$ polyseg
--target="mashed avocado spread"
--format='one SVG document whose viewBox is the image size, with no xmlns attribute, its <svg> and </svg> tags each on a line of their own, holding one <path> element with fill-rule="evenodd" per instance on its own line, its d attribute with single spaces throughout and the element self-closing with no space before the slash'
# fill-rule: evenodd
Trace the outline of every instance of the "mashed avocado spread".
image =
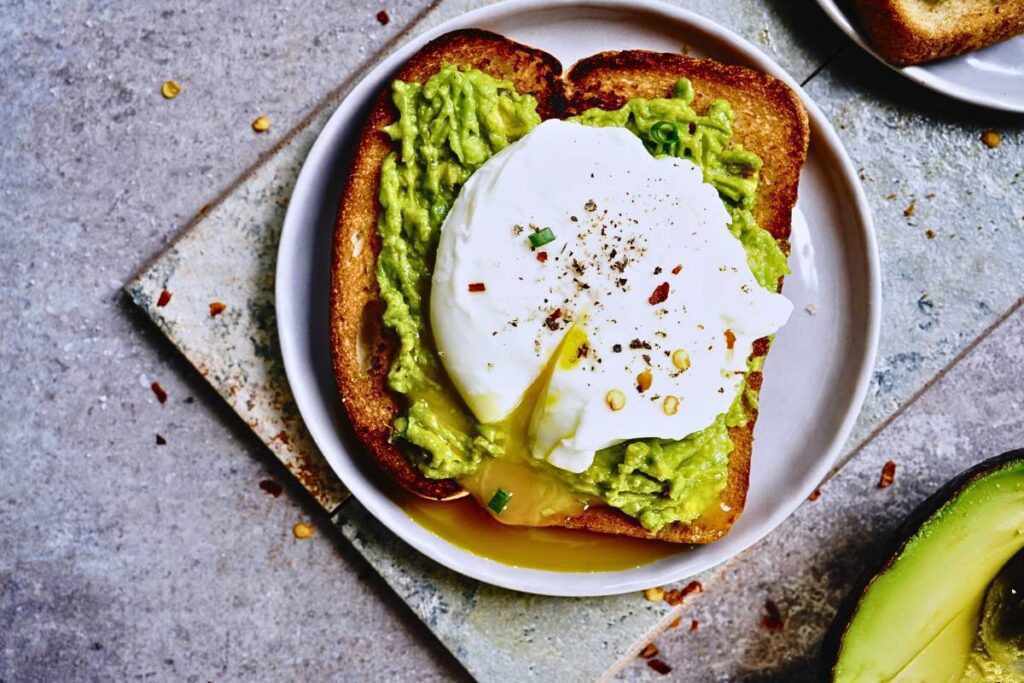
<svg viewBox="0 0 1024 683">
<path fill-rule="evenodd" d="M 484 458 L 502 457 L 507 439 L 503 426 L 477 423 L 446 376 L 431 337 L 427 307 L 435 252 L 442 224 L 465 180 L 489 158 L 540 124 L 535 98 L 517 93 L 512 84 L 476 71 L 447 65 L 423 84 L 394 81 L 391 93 L 400 118 L 384 130 L 401 148 L 382 163 L 380 198 L 383 209 L 378 229 L 382 240 L 376 275 L 385 304 L 384 323 L 398 336 L 399 348 L 389 374 L 389 386 L 409 400 L 406 412 L 396 420 L 394 437 L 412 446 L 407 453 L 426 476 L 433 478 L 465 477 L 476 471 Z M 756 407 L 756 393 L 744 382 L 730 410 L 708 427 L 681 440 L 638 439 L 600 450 L 590 468 L 577 475 L 537 462 L 582 499 L 598 498 L 636 518 L 652 531 L 675 521 L 690 522 L 717 502 L 725 486 L 732 443 L 727 428 L 744 425 Z M 589 110 L 572 119 L 588 126 L 622 126 L 638 136 L 654 156 L 673 155 L 693 161 L 719 193 L 731 217 L 730 231 L 744 245 L 752 272 L 759 283 L 773 291 L 787 270 L 786 257 L 770 234 L 757 225 L 751 212 L 762 160 L 731 143 L 733 114 L 727 101 L 717 100 L 700 116 L 691 106 L 693 91 L 689 81 L 681 78 L 671 99 L 633 99 L 617 111 Z M 662 120 L 677 124 L 678 141 L 658 142 L 650 133 L 652 125 Z M 760 371 L 760 358 L 750 362 L 750 371 Z"/>
</svg>

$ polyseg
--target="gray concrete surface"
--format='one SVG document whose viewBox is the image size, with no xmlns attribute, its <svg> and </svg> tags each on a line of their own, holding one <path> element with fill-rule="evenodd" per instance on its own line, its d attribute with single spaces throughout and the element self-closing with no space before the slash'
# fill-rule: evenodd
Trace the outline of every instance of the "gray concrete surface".
<svg viewBox="0 0 1024 683">
<path fill-rule="evenodd" d="M 242 4 L 221 1 L 25 3 L 0 0 L 0 107 L 5 114 L 0 159 L 0 580 L 0 681 L 98 680 L 446 680 L 466 674 L 380 581 L 248 431 L 120 294 L 120 285 L 200 208 L 261 156 L 323 96 L 417 17 L 427 1 L 393 3 L 387 27 L 373 17 L 385 4 L 361 1 Z M 899 409 L 1020 296 L 1021 158 L 1020 121 L 930 99 L 855 52 L 846 51 L 808 85 L 866 171 L 886 268 L 888 326 L 869 419 L 875 423 Z M 1018 422 L 1021 313 L 1017 313 L 870 443 L 814 505 L 806 505 L 783 529 L 746 554 L 694 608 L 699 631 L 675 630 L 658 641 L 678 680 L 806 678 L 815 644 L 854 568 L 845 563 L 892 527 L 901 513 L 969 461 L 1024 442 Z M 744 0 L 742 28 L 770 51 L 797 74 L 828 55 L 834 31 L 823 28 L 809 0 L 804 14 L 772 0 L 769 13 Z M 778 601 L 788 618 L 782 633 L 761 631 L 757 625 L 766 598 Z M 890 457 L 901 463 L 896 486 L 880 494 L 869 490 L 880 462 Z M 988 157 L 977 145 L 977 133 L 992 125 L 1006 132 L 1003 150 Z M 973 177 L 987 163 L 983 191 L 960 195 L 959 179 Z M 807 22 L 795 36 L 780 33 L 777 12 Z M 168 103 L 157 90 L 168 77 L 182 83 L 182 95 Z M 291 525 L 312 520 L 319 531 L 307 541 L 293 539 Z M 248 125 L 258 113 L 272 117 L 272 131 L 257 136 Z M 279 499 L 265 494 L 257 484 L 268 477 L 286 485 Z M 639 661 L 623 674 L 627 679 L 659 678 Z M 171 398 L 161 405 L 147 386 L 159 380 Z M 901 215 L 909 200 L 917 198 L 920 215 Z M 942 239 L 920 239 L 932 227 Z"/>
<path fill-rule="evenodd" d="M 146 259 L 161 248 L 198 209 L 266 151 L 328 91 L 411 21 L 427 2 L 388 3 L 392 21 L 383 27 L 375 20 L 378 2 L 220 3 L 179 2 L 0 3 L 0 99 L 4 122 L 0 155 L 0 600 L 0 681 L 224 680 L 443 680 L 463 675 L 452 659 L 309 503 L 303 492 L 193 371 L 125 300 L 119 288 Z M 160 97 L 159 85 L 169 77 L 181 82 L 182 94 L 171 102 Z M 301 520 L 317 524 L 314 538 L 298 542 L 290 528 Z M 274 120 L 270 133 L 258 136 L 249 127 L 254 116 L 266 113 Z M 266 477 L 285 483 L 285 493 L 274 499 L 257 486 Z M 158 380 L 171 397 L 161 406 L 148 387 Z"/>
</svg>

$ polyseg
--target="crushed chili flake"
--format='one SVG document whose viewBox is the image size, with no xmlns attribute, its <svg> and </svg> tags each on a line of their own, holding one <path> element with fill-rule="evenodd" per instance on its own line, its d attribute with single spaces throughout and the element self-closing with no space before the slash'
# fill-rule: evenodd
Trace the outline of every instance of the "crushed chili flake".
<svg viewBox="0 0 1024 683">
<path fill-rule="evenodd" d="M 771 600 L 767 600 L 765 604 L 765 614 L 762 618 L 761 622 L 764 627 L 770 630 L 780 630 L 784 628 L 784 618 L 778 606 Z"/>
<path fill-rule="evenodd" d="M 930 239 L 935 239 L 936 235 L 935 231 L 931 229 L 927 229 L 925 232 L 927 238 Z"/>
<path fill-rule="evenodd" d="M 699 621 L 695 619 L 694 618 L 691 622 L 690 628 L 690 632 L 693 632 L 699 629 Z"/>
<path fill-rule="evenodd" d="M 916 211 L 916 198 L 910 202 L 910 204 L 906 208 L 902 214 L 906 217 L 913 217 Z"/>
<path fill-rule="evenodd" d="M 644 590 L 644 596 L 648 601 L 655 602 L 661 601 L 664 597 L 665 590 L 660 587 L 652 587 Z"/>
<path fill-rule="evenodd" d="M 590 347 L 588 343 L 583 343 L 578 347 L 577 354 L 577 358 L 581 358 L 589 356 Z"/>
<path fill-rule="evenodd" d="M 671 272 L 673 275 L 677 275 L 681 272 L 682 268 L 682 264 L 679 264 L 674 267 Z"/>
<path fill-rule="evenodd" d="M 276 498 L 281 495 L 283 488 L 281 484 L 273 480 L 267 479 L 259 481 L 259 488 L 268 494 Z"/>
<path fill-rule="evenodd" d="M 654 291 L 648 299 L 649 304 L 653 305 L 657 305 L 667 300 L 669 292 L 669 282 L 664 282 L 656 287 Z"/>
<path fill-rule="evenodd" d="M 151 383 L 151 388 L 157 399 L 160 403 L 164 403 L 168 400 L 168 395 L 166 392 L 158 382 Z"/>
<path fill-rule="evenodd" d="M 468 292 L 482 292 L 486 291 L 486 287 L 485 283 L 481 282 L 471 283 L 468 286 Z"/>
<path fill-rule="evenodd" d="M 376 19 L 381 25 L 385 25 L 389 23 L 390 19 L 389 14 L 384 10 L 380 10 L 376 15 Z"/>
<path fill-rule="evenodd" d="M 161 291 L 156 304 L 157 307 L 164 307 L 170 302 L 172 295 L 168 290 L 165 289 Z"/>
<path fill-rule="evenodd" d="M 536 258 L 539 262 L 544 263 L 548 260 L 548 255 L 546 251 L 541 251 L 536 253 Z"/>
<path fill-rule="evenodd" d="M 808 500 L 812 502 L 817 501 L 821 497 L 821 493 L 820 489 L 816 489 L 808 496 Z"/>
<path fill-rule="evenodd" d="M 159 446 L 166 445 L 167 441 L 166 440 L 162 435 L 156 433 L 155 438 L 155 443 Z"/>
<path fill-rule="evenodd" d="M 669 604 L 675 606 L 681 604 L 687 596 L 693 593 L 703 591 L 703 587 L 701 583 L 697 581 L 692 581 L 681 589 L 673 589 L 665 592 L 665 601 Z"/>
<path fill-rule="evenodd" d="M 646 341 L 642 341 L 638 338 L 634 338 L 630 343 L 630 349 L 641 349 L 641 348 L 649 350 L 652 348 L 650 343 Z"/>
<path fill-rule="evenodd" d="M 646 665 L 661 675 L 667 675 L 672 671 L 672 667 L 660 659 L 648 659 Z"/>
<path fill-rule="evenodd" d="M 884 489 L 891 485 L 894 481 L 896 468 L 896 463 L 889 459 L 883 466 L 879 482 L 877 487 Z"/>
<path fill-rule="evenodd" d="M 209 304 L 209 313 L 211 317 L 215 317 L 223 312 L 226 308 L 226 304 L 216 301 Z"/>
<path fill-rule="evenodd" d="M 553 330 L 558 330 L 558 321 L 562 316 L 562 312 L 560 308 L 556 308 L 545 320 L 545 324 L 549 329 Z"/>
<path fill-rule="evenodd" d="M 980 137 L 983 143 L 990 149 L 994 149 L 999 147 L 1002 139 L 1001 135 L 998 131 L 990 129 L 983 132 Z"/>
<path fill-rule="evenodd" d="M 659 653 L 657 646 L 653 643 L 649 643 L 640 651 L 639 656 L 646 659 L 649 659 L 655 656 Z"/>
<path fill-rule="evenodd" d="M 724 333 L 727 349 L 732 350 L 735 344 L 736 338 L 735 334 L 730 330 L 726 329 Z"/>
</svg>

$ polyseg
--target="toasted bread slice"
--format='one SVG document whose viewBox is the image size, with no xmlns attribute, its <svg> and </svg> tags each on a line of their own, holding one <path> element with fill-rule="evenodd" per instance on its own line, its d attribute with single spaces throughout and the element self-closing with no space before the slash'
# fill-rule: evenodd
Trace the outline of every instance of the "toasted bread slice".
<svg viewBox="0 0 1024 683">
<path fill-rule="evenodd" d="M 375 272 L 380 246 L 377 225 L 380 209 L 379 196 L 381 164 L 394 147 L 382 129 L 396 120 L 398 113 L 390 98 L 390 87 L 379 95 L 362 132 L 353 161 L 351 173 L 341 201 L 333 248 L 333 274 L 331 296 L 331 342 L 334 367 L 342 398 L 357 437 L 385 471 L 406 489 L 420 496 L 441 500 L 466 495 L 454 480 L 427 479 L 389 439 L 400 405 L 386 385 L 393 352 L 393 338 L 385 334 L 382 322 L 383 307 Z M 560 63 L 550 55 L 484 31 L 464 30 L 442 35 L 417 52 L 394 77 L 407 82 L 424 82 L 448 63 L 478 69 L 494 77 L 510 80 L 519 92 L 532 94 L 538 101 L 538 112 L 546 119 L 564 111 Z"/>
<path fill-rule="evenodd" d="M 512 81 L 520 92 L 536 96 L 542 118 L 562 118 L 592 107 L 617 108 L 633 97 L 669 97 L 678 78 L 690 78 L 696 93 L 694 107 L 701 112 L 713 99 L 728 98 L 735 113 L 735 140 L 764 160 L 754 216 L 786 249 L 800 170 L 806 157 L 808 138 L 807 116 L 796 94 L 778 80 L 750 69 L 670 54 L 637 51 L 602 53 L 578 62 L 563 80 L 559 63 L 550 55 L 482 30 L 461 30 L 441 36 L 412 57 L 395 77 L 420 83 L 436 73 L 445 62 L 476 69 Z M 374 269 L 381 245 L 377 234 L 379 174 L 382 161 L 393 146 L 381 129 L 398 117 L 386 90 L 379 97 L 360 138 L 349 181 L 341 201 L 334 243 L 334 270 L 331 297 L 331 335 L 335 372 L 343 400 L 356 434 L 379 465 L 404 488 L 421 496 L 441 500 L 466 495 L 454 480 L 428 480 L 389 440 L 400 401 L 386 386 L 394 343 L 382 328 L 382 305 Z M 724 536 L 742 510 L 747 492 L 754 420 L 744 428 L 729 431 L 734 444 L 722 511 L 688 524 L 673 524 L 653 535 L 632 518 L 610 507 L 592 506 L 584 514 L 565 520 L 566 527 L 685 543 L 708 543 Z M 765 355 L 769 344 L 764 340 L 755 345 L 754 355 Z M 754 373 L 748 381 L 752 389 L 760 388 L 760 374 Z"/>
<path fill-rule="evenodd" d="M 878 52 L 887 60 L 897 65 L 912 65 L 952 56 L 979 49 L 1024 33 L 1024 0 L 880 0 L 854 0 L 855 7 Z"/>
<path fill-rule="evenodd" d="M 700 113 L 716 99 L 728 99 L 734 112 L 734 142 L 761 156 L 763 163 L 753 212 L 759 225 L 770 232 L 788 254 L 792 210 L 795 206 L 800 173 L 806 159 L 809 136 L 808 117 L 796 94 L 780 81 L 758 71 L 708 60 L 646 51 L 605 52 L 581 60 L 566 74 L 567 115 L 575 115 L 589 108 L 617 109 L 633 98 L 669 97 L 679 76 L 690 79 L 695 95 L 692 107 Z M 655 535 L 662 540 L 689 543 L 709 543 L 724 536 L 743 510 L 748 486 L 755 419 L 751 419 L 746 427 L 729 429 L 734 448 L 729 457 L 729 475 L 721 512 L 689 523 L 666 526 Z M 593 506 L 581 515 L 566 522 L 568 527 L 650 538 L 651 534 L 633 519 L 613 508 Z M 766 355 L 769 345 L 766 339 L 756 344 L 752 356 Z M 751 389 L 760 390 L 761 377 L 757 374 L 749 380 Z"/>
</svg>

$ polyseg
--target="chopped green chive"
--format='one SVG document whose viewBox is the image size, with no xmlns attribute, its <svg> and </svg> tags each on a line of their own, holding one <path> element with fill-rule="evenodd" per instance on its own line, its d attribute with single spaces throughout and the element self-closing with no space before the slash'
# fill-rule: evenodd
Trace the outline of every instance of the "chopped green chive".
<svg viewBox="0 0 1024 683">
<path fill-rule="evenodd" d="M 535 249 L 545 245 L 555 240 L 555 235 L 550 228 L 545 228 L 541 230 L 530 234 L 529 237 L 529 241 L 532 249 Z"/>
<path fill-rule="evenodd" d="M 506 508 L 512 496 L 512 494 L 500 488 L 498 488 L 488 504 L 488 507 L 496 514 L 501 514 Z"/>
<path fill-rule="evenodd" d="M 659 144 L 671 144 L 679 141 L 679 133 L 676 124 L 663 120 L 659 120 L 651 125 L 649 131 L 650 136 L 653 141 Z"/>
</svg>

